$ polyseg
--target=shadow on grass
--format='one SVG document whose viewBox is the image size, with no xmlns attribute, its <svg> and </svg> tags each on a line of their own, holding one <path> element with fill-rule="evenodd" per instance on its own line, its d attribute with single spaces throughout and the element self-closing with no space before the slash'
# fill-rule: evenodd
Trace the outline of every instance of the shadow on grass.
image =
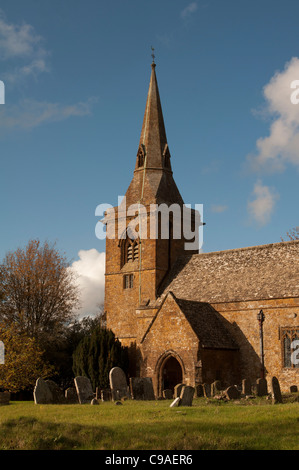
<svg viewBox="0 0 299 470">
<path fill-rule="evenodd" d="M 298 423 L 297 418 L 280 422 L 274 426 L 264 423 L 249 423 L 243 422 L 227 423 L 223 426 L 218 422 L 191 422 L 184 419 L 185 412 L 179 421 L 170 423 L 161 421 L 140 423 L 114 424 L 104 426 L 99 423 L 95 425 L 89 425 L 43 421 L 33 417 L 21 417 L 3 422 L 0 427 L 0 450 L 94 450 L 152 450 L 156 449 L 173 450 L 224 450 L 283 449 L 298 449 L 298 441 L 295 436 L 296 430 L 298 440 Z M 297 429 L 293 426 L 297 420 Z"/>
</svg>

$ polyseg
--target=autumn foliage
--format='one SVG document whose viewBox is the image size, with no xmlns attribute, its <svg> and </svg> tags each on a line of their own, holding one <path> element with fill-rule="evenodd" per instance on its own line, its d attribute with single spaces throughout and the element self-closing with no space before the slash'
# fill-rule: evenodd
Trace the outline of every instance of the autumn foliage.
<svg viewBox="0 0 299 470">
<path fill-rule="evenodd" d="M 11 392 L 17 392 L 21 390 L 32 389 L 38 377 L 46 377 L 54 373 L 53 369 L 50 365 L 46 364 L 43 358 L 43 353 L 34 339 L 29 337 L 24 333 L 20 333 L 13 324 L 9 325 L 0 324 L 0 340 L 4 345 L 4 364 L 0 364 L 0 389 L 7 390 Z"/>
<path fill-rule="evenodd" d="M 17 329 L 31 338 L 35 338 L 42 346 L 55 338 L 63 326 L 72 318 L 74 309 L 78 302 L 78 289 L 73 276 L 66 259 L 54 246 L 50 246 L 46 241 L 43 245 L 37 240 L 31 240 L 25 248 L 19 248 L 15 251 L 7 253 L 0 267 L 0 321 L 6 324 L 14 324 Z"/>
</svg>

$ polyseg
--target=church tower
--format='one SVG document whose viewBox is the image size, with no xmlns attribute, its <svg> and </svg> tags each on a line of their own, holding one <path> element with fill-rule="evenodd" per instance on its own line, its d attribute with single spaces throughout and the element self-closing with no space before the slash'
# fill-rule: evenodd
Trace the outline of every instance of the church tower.
<svg viewBox="0 0 299 470">
<path fill-rule="evenodd" d="M 105 307 L 105 314 L 108 328 L 112 329 L 119 340 L 126 346 L 138 345 L 156 311 L 155 306 L 160 286 L 178 256 L 185 253 L 185 241 L 182 228 L 180 224 L 184 203 L 173 177 L 170 152 L 167 140 L 156 74 L 156 65 L 153 61 L 151 65 L 151 76 L 133 177 L 122 203 L 111 212 L 115 219 L 115 238 L 106 237 Z M 154 207 L 164 208 L 169 218 L 167 224 L 168 236 L 163 235 L 161 228 L 162 220 L 161 215 L 154 219 Z M 152 220 L 157 220 L 158 228 L 157 236 L 151 236 Z M 143 213 L 127 210 L 134 205 L 142 205 Z M 179 236 L 174 236 L 174 229 L 179 225 Z M 133 235 L 130 225 L 134 221 L 135 232 Z M 109 213 L 105 219 L 109 225 Z"/>
</svg>

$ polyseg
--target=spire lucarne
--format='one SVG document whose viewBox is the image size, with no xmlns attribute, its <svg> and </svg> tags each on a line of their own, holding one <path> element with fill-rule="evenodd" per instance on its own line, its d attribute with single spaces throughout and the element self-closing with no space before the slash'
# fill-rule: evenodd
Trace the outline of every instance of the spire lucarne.
<svg viewBox="0 0 299 470">
<path fill-rule="evenodd" d="M 145 204 L 158 203 L 156 204 L 165 203 L 170 204 L 174 203 L 183 204 L 183 201 L 172 176 L 171 162 L 170 153 L 167 141 L 163 115 L 155 69 L 157 65 L 153 62 L 151 65 L 151 74 L 149 87 L 143 121 L 136 161 L 134 176 L 126 194 L 127 204 L 133 204 L 139 202 Z"/>
</svg>

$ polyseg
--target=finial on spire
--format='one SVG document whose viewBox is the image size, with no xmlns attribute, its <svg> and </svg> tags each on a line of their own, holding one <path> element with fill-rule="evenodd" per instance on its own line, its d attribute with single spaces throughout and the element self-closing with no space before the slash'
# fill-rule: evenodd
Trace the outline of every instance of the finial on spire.
<svg viewBox="0 0 299 470">
<path fill-rule="evenodd" d="M 153 60 L 152 63 L 153 64 L 155 65 L 155 57 L 154 50 L 155 50 L 151 45 L 152 54 L 151 55 Z"/>
</svg>

